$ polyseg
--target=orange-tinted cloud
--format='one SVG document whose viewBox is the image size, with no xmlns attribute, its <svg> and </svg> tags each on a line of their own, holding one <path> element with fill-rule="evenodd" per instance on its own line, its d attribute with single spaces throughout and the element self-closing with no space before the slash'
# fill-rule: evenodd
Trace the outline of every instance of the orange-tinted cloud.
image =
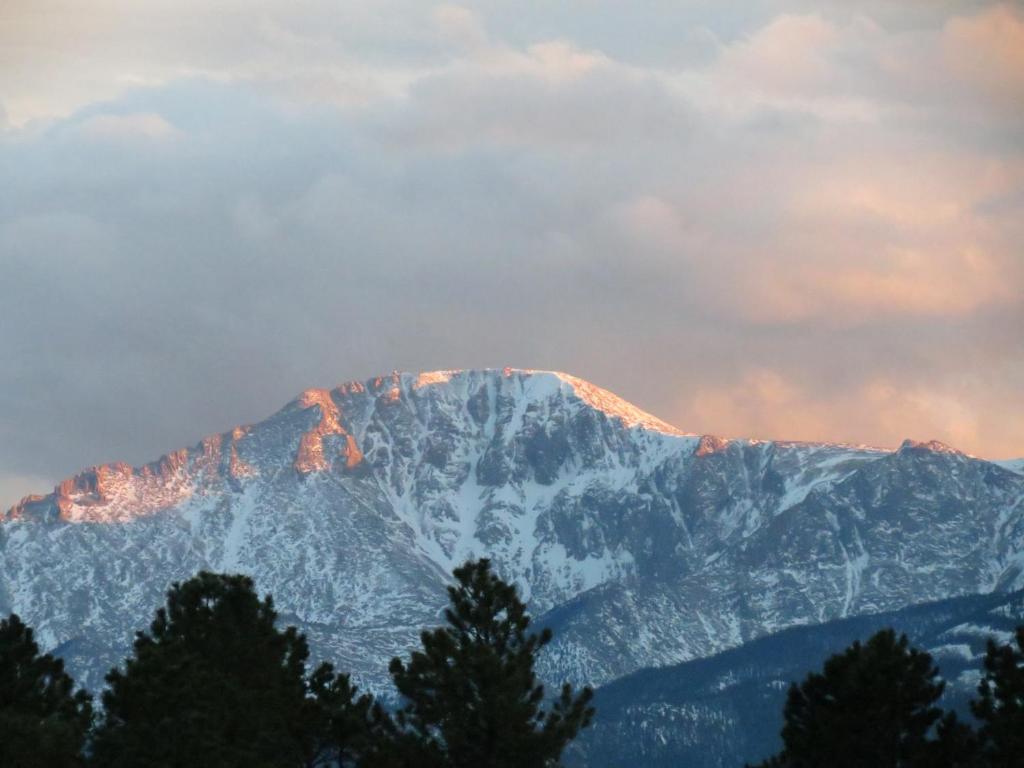
<svg viewBox="0 0 1024 768">
<path fill-rule="evenodd" d="M 916 316 L 946 317 L 962 315 L 997 304 L 1018 302 L 1024 298 L 1024 287 L 996 259 L 982 251 L 930 252 L 890 248 L 864 259 L 865 265 L 827 262 L 791 265 L 784 271 L 775 270 L 769 265 L 757 265 L 745 279 L 743 286 L 744 310 L 755 321 L 788 323 L 813 320 L 836 326 L 877 322 L 881 317 Z"/>
<path fill-rule="evenodd" d="M 832 67 L 829 59 L 841 34 L 837 26 L 818 15 L 781 15 L 746 38 L 724 49 L 716 65 L 718 75 L 727 87 L 753 90 L 780 96 L 797 96 L 809 93 L 819 93 L 832 77 Z"/>
<path fill-rule="evenodd" d="M 946 22 L 942 35 L 942 44 L 945 60 L 950 70 L 969 85 L 977 88 L 1004 107 L 1014 110 L 1018 117 L 1024 117 L 1024 16 L 1019 7 L 1002 3 L 972 16 L 955 17 Z"/>
</svg>

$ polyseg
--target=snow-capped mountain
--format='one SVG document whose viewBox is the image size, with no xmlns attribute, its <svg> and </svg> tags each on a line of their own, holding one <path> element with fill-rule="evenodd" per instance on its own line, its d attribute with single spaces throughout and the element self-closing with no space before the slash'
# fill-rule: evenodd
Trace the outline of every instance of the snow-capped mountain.
<svg viewBox="0 0 1024 768">
<path fill-rule="evenodd" d="M 64 481 L 50 495 L 27 498 L 8 512 L 0 525 L 0 613 L 18 611 L 91 687 L 126 653 L 134 630 L 147 624 L 169 584 L 203 569 L 251 573 L 260 590 L 272 593 L 284 619 L 307 632 L 315 650 L 374 686 L 384 686 L 387 659 L 414 646 L 420 629 L 437 622 L 450 569 L 470 556 L 491 556 L 505 577 L 515 580 L 536 614 L 559 631 L 542 666 L 546 677 L 602 683 L 640 668 L 701 657 L 785 627 L 957 595 L 1024 586 L 1024 476 L 934 443 L 906 443 L 896 452 L 852 446 L 734 440 L 685 434 L 600 388 L 566 374 L 505 369 L 400 374 L 304 393 L 266 421 L 210 437 L 141 468 L 106 464 Z"/>
</svg>

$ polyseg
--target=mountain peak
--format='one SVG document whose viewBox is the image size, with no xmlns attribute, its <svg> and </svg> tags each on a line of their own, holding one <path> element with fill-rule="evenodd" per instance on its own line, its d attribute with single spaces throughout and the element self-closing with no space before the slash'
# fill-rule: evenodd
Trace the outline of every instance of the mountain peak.
<svg viewBox="0 0 1024 768">
<path fill-rule="evenodd" d="M 352 380 L 339 385 L 332 391 L 340 395 L 367 391 L 390 400 L 397 400 L 409 393 L 439 387 L 465 388 L 471 383 L 486 379 L 518 379 L 523 386 L 523 395 L 539 398 L 555 394 L 560 390 L 575 397 L 590 407 L 620 422 L 627 428 L 637 427 L 673 436 L 694 436 L 643 410 L 614 393 L 576 376 L 560 371 L 506 367 L 491 368 L 443 369 L 419 372 L 394 371 L 387 375 L 374 377 L 364 381 Z M 329 391 L 321 389 L 308 389 L 292 402 L 302 408 L 323 404 L 322 397 Z"/>
<path fill-rule="evenodd" d="M 512 407 L 506 416 L 521 420 L 526 412 L 539 407 L 544 414 L 557 402 L 577 402 L 629 430 L 638 429 L 678 437 L 685 433 L 604 389 L 563 372 L 506 368 L 496 369 L 439 370 L 415 373 L 396 372 L 362 381 L 349 381 L 332 389 L 314 388 L 306 389 L 269 420 L 206 437 L 194 448 L 175 451 L 150 464 L 135 468 L 121 462 L 92 467 L 60 483 L 49 495 L 27 497 L 5 514 L 6 518 L 58 519 L 75 522 L 107 522 L 133 520 L 174 506 L 225 482 L 233 488 L 266 472 L 270 476 L 289 465 L 301 478 L 331 470 L 366 472 L 364 451 L 381 442 L 382 436 L 366 433 L 375 411 L 400 405 L 414 420 L 430 417 L 422 410 L 424 397 L 437 389 L 435 404 L 456 419 L 463 408 L 479 413 L 497 406 L 488 400 L 500 396 Z M 386 461 L 380 451 L 375 452 L 375 461 Z"/>
<path fill-rule="evenodd" d="M 925 452 L 955 455 L 963 455 L 962 452 L 938 440 L 918 441 L 909 438 L 904 440 L 899 449 L 899 453 L 916 452 Z"/>
<path fill-rule="evenodd" d="M 426 387 L 450 384 L 471 376 L 516 377 L 534 384 L 533 393 L 545 395 L 548 388 L 565 388 L 587 405 L 619 421 L 628 428 L 638 427 L 670 435 L 689 436 L 685 432 L 630 403 L 612 392 L 573 375 L 559 371 L 531 369 L 520 369 L 508 367 L 501 369 L 470 369 L 440 370 L 406 375 L 414 377 L 412 381 L 413 388 L 418 389 Z"/>
</svg>

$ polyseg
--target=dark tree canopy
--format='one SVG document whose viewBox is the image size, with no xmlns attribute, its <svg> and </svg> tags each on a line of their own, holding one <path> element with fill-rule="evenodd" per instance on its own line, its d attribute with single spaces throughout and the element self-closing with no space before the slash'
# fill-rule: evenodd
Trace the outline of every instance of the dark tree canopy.
<svg viewBox="0 0 1024 768">
<path fill-rule="evenodd" d="M 985 674 L 978 688 L 979 698 L 972 703 L 972 711 L 980 723 L 979 734 L 981 756 L 988 766 L 1024 766 L 1024 626 L 1019 626 L 1015 634 L 1016 648 L 1013 644 L 999 645 L 989 639 L 985 662 Z"/>
<path fill-rule="evenodd" d="M 322 723 L 306 693 L 305 673 L 308 650 L 305 638 L 292 627 L 279 631 L 275 626 L 276 614 L 269 596 L 260 601 L 248 577 L 202 573 L 189 581 L 171 586 L 165 607 L 159 609 L 148 633 L 137 633 L 133 654 L 123 669 L 112 669 L 107 678 L 110 688 L 103 696 L 106 717 L 97 731 L 94 747 L 97 766 L 159 766 L 163 768 L 209 766 L 248 768 L 305 765 L 323 747 L 314 727 Z M 317 684 L 329 688 L 337 682 L 326 676 Z"/>
<path fill-rule="evenodd" d="M 387 721 L 384 713 L 369 694 L 359 695 L 356 687 L 352 685 L 348 675 L 335 673 L 332 665 L 323 663 L 309 676 L 307 686 L 311 701 L 307 702 L 307 727 L 313 736 L 307 763 L 312 766 L 358 765 L 387 735 Z"/>
<path fill-rule="evenodd" d="M 592 720 L 591 691 L 588 687 L 575 696 L 569 684 L 549 703 L 533 671 L 537 654 L 551 639 L 550 629 L 537 633 L 527 632 L 531 621 L 514 588 L 493 574 L 488 559 L 467 563 L 453 572 L 457 583 L 448 589 L 450 605 L 445 614 L 447 626 L 421 634 L 422 651 L 414 652 L 407 664 L 396 658 L 391 662 L 390 671 L 404 704 L 396 716 L 395 739 L 405 757 L 393 762 L 398 765 L 434 765 L 456 768 L 537 768 L 557 765 L 565 746 Z"/>
<path fill-rule="evenodd" d="M 16 614 L 0 621 L 0 766 L 7 768 L 37 768 L 41 766 L 56 768 L 81 765 L 80 754 L 92 720 L 91 698 L 83 691 L 74 692 L 74 681 L 65 673 L 63 662 L 49 654 L 40 654 L 31 629 L 24 624 Z"/>
<path fill-rule="evenodd" d="M 906 636 L 897 637 L 892 630 L 882 630 L 863 644 L 856 642 L 844 652 L 827 659 L 822 674 L 812 673 L 800 684 L 791 686 L 784 711 L 783 751 L 766 765 L 793 768 L 831 767 L 838 768 L 882 768 L 932 764 L 937 745 L 929 739 L 929 733 L 942 716 L 942 710 L 935 706 L 943 691 L 944 684 L 938 679 L 938 670 L 928 654 L 910 647 Z M 949 739 L 962 738 L 964 734 L 954 719 L 943 723 Z"/>
</svg>

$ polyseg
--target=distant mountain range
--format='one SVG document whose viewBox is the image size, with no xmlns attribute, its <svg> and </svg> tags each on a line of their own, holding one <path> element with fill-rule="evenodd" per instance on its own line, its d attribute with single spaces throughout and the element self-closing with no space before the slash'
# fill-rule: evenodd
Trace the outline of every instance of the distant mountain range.
<svg viewBox="0 0 1024 768">
<path fill-rule="evenodd" d="M 386 660 L 415 646 L 420 628 L 439 623 L 449 571 L 468 557 L 490 556 L 505 577 L 516 582 L 535 615 L 557 631 L 541 665 L 545 678 L 604 685 L 641 670 L 704 659 L 791 627 L 813 625 L 966 595 L 1005 593 L 1024 587 L 1024 477 L 1020 462 L 991 463 L 934 442 L 906 442 L 896 451 L 844 445 L 738 440 L 686 434 L 592 384 L 564 374 L 506 369 L 396 374 L 325 390 L 308 390 L 264 422 L 220 433 L 138 469 L 121 464 L 97 466 L 61 483 L 49 495 L 27 497 L 0 521 L 0 613 L 16 611 L 37 630 L 41 643 L 65 655 L 74 674 L 94 688 L 127 651 L 134 630 L 147 624 L 169 584 L 201 569 L 246 572 L 274 598 L 283 618 L 308 633 L 316 654 L 333 659 L 376 690 L 387 690 Z M 601 692 L 605 701 L 629 684 L 643 676 L 623 679 Z"/>
<path fill-rule="evenodd" d="M 648 669 L 626 676 L 598 690 L 595 702 L 599 715 L 593 727 L 583 733 L 573 747 L 566 765 L 594 768 L 634 765 L 650 768 L 734 768 L 761 760 L 781 750 L 782 712 L 789 684 L 820 668 L 830 656 L 888 626 L 908 635 L 913 644 L 930 652 L 947 684 L 941 705 L 969 718 L 969 700 L 976 695 L 988 637 L 1002 643 L 1012 642 L 1013 629 L 1024 622 L 1024 591 L 963 597 L 912 606 L 898 611 L 854 617 L 817 625 L 787 629 L 713 656 L 663 668 Z"/>
</svg>

